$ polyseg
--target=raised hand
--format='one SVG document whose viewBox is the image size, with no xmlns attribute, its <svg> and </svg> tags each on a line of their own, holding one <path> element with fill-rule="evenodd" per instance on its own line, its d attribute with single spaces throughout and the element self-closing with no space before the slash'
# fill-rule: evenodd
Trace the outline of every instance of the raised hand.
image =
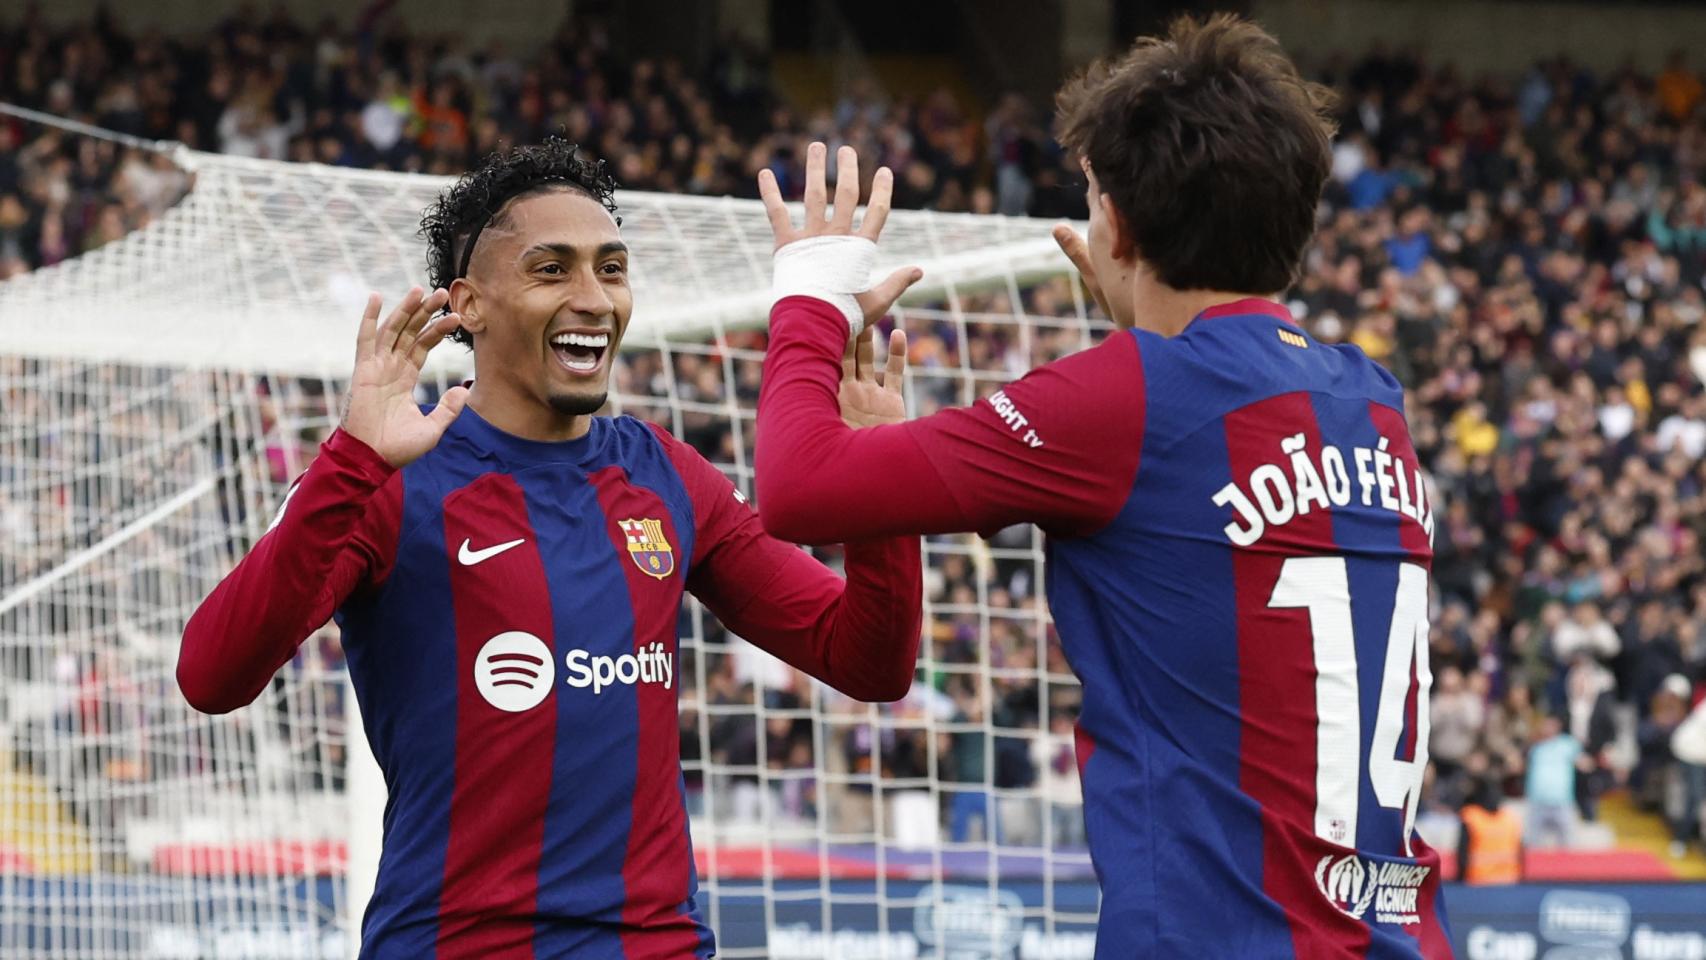
<svg viewBox="0 0 1706 960">
<path fill-rule="evenodd" d="M 903 422 L 906 412 L 902 390 L 907 361 L 907 340 L 904 331 L 896 329 L 889 336 L 886 370 L 876 371 L 874 360 L 875 341 L 878 331 L 872 328 L 849 340 L 847 351 L 843 359 L 843 377 L 839 386 L 838 399 L 842 418 L 847 425 L 854 428 Z"/>
<path fill-rule="evenodd" d="M 415 286 L 381 324 L 378 320 L 382 303 L 379 294 L 370 294 L 359 328 L 355 363 L 341 426 L 343 430 L 370 447 L 394 467 L 399 469 L 431 450 L 463 409 L 469 390 L 459 385 L 445 392 L 432 412 L 423 415 L 412 395 L 428 352 L 461 323 L 457 313 L 434 316 L 448 302 L 448 293 L 441 288 L 428 295 Z"/>
<path fill-rule="evenodd" d="M 776 251 L 799 241 L 825 237 L 859 237 L 876 244 L 889 212 L 893 187 L 893 173 L 886 167 L 879 168 L 874 177 L 869 203 L 857 231 L 852 224 L 860 193 L 857 152 L 849 145 L 838 150 L 838 172 L 832 217 L 829 212 L 826 170 L 827 146 L 815 141 L 807 149 L 803 224 L 795 228 L 772 171 L 766 169 L 759 172 L 759 187 L 773 231 Z M 869 289 L 852 291 L 866 324 L 873 323 L 887 312 L 904 291 L 923 276 L 917 267 L 902 267 Z"/>
</svg>

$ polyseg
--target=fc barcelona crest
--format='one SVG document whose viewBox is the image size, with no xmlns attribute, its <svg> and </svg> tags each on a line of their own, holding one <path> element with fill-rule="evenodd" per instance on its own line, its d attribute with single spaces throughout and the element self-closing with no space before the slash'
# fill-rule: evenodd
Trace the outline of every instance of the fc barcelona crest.
<svg viewBox="0 0 1706 960">
<path fill-rule="evenodd" d="M 673 550 L 664 533 L 661 519 L 623 519 L 619 524 L 625 535 L 627 548 L 632 560 L 643 572 L 660 580 L 666 578 L 673 572 L 675 567 Z"/>
</svg>

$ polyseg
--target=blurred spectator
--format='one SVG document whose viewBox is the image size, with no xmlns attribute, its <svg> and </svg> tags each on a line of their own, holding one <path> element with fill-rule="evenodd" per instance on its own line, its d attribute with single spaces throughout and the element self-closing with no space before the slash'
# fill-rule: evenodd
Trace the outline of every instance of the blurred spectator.
<svg viewBox="0 0 1706 960">
<path fill-rule="evenodd" d="M 1672 856 L 1679 856 L 1686 852 L 1686 842 L 1706 843 L 1706 695 L 1698 695 L 1692 710 L 1673 732 L 1671 744 L 1673 754 L 1679 766 L 1682 783 L 1680 810 L 1673 829 Z"/>
<path fill-rule="evenodd" d="M 1582 746 L 1564 727 L 1558 718 L 1548 716 L 1542 722 L 1539 739 L 1529 751 L 1525 792 L 1527 807 L 1526 844 L 1535 847 L 1570 846 L 1573 841 L 1577 814 L 1576 777 L 1582 756 Z"/>
<path fill-rule="evenodd" d="M 1532 702 L 1529 687 L 1521 684 L 1512 684 L 1489 712 L 1484 738 L 1493 764 L 1505 774 L 1504 793 L 1521 795 L 1528 746 L 1537 739 L 1540 728 L 1540 715 Z"/>
<path fill-rule="evenodd" d="M 1698 76 L 1687 68 L 1685 52 L 1678 50 L 1670 55 L 1666 68 L 1656 79 L 1656 91 L 1660 105 L 1673 121 L 1685 121 L 1693 112 L 1706 90 Z"/>
<path fill-rule="evenodd" d="M 1479 694 L 1467 688 L 1461 670 L 1448 665 L 1440 671 L 1430 713 L 1429 754 L 1442 778 L 1454 778 L 1479 739 L 1484 725 L 1484 702 Z"/>
<path fill-rule="evenodd" d="M 1580 767 L 1582 774 L 1576 782 L 1578 808 L 1584 820 L 1596 821 L 1598 799 L 1610 785 L 1611 773 L 1606 753 L 1615 735 L 1613 683 L 1610 673 L 1590 660 L 1580 660 L 1570 667 L 1565 675 L 1567 696 L 1565 711 L 1570 735 L 1583 749 Z"/>
<path fill-rule="evenodd" d="M 1661 600 L 1653 599 L 1643 603 L 1631 631 L 1631 639 L 1625 646 L 1626 654 L 1621 672 L 1625 678 L 1623 685 L 1631 701 L 1638 703 L 1649 703 L 1668 676 L 1685 672 L 1687 667 L 1673 608 Z"/>
<path fill-rule="evenodd" d="M 1523 819 L 1515 810 L 1504 803 L 1504 789 L 1497 775 L 1489 775 L 1478 782 L 1469 802 L 1462 807 L 1460 814 L 1462 827 L 1458 852 L 1458 876 L 1463 882 L 1473 885 L 1503 885 L 1517 883 L 1522 879 L 1523 837 Z"/>
<path fill-rule="evenodd" d="M 955 711 L 951 719 L 957 730 L 942 735 L 940 778 L 949 797 L 949 839 L 956 844 L 970 841 L 973 822 L 978 823 L 985 841 L 1001 842 L 999 810 L 991 795 L 982 785 L 988 782 L 989 766 L 986 755 L 990 749 L 989 737 L 981 727 L 985 719 L 981 694 L 963 686 L 954 695 Z"/>
<path fill-rule="evenodd" d="M 389 70 L 381 72 L 374 95 L 361 112 L 361 130 L 369 145 L 382 157 L 391 156 L 400 143 L 414 116 L 412 103 L 401 89 L 396 72 Z"/>
<path fill-rule="evenodd" d="M 1697 396 L 1684 400 L 1680 409 L 1660 422 L 1656 437 L 1658 451 L 1665 452 L 1677 449 L 1693 460 L 1699 460 L 1706 452 L 1706 418 L 1702 417 L 1703 404 L 1701 398 Z"/>
<path fill-rule="evenodd" d="M 1678 674 L 1666 679 L 1653 698 L 1650 714 L 1641 722 L 1638 733 L 1640 759 L 1632 779 L 1649 806 L 1661 811 L 1671 831 L 1671 853 L 1681 857 L 1689 840 L 1698 836 L 1698 803 L 1690 804 L 1696 776 L 1681 763 L 1673 751 L 1673 737 L 1689 714 L 1692 690 L 1691 684 Z"/>
<path fill-rule="evenodd" d="M 1570 662 L 1579 654 L 1605 661 L 1615 656 L 1621 648 L 1621 641 L 1613 627 L 1603 619 L 1597 604 L 1585 600 L 1576 606 L 1569 618 L 1558 625 L 1552 633 L 1552 647 L 1554 655 L 1559 662 Z"/>
<path fill-rule="evenodd" d="M 1059 711 L 1052 717 L 1049 730 L 1032 741 L 1033 763 L 1037 769 L 1049 771 L 1041 780 L 1044 786 L 1042 798 L 1047 805 L 1055 846 L 1076 847 L 1084 845 L 1084 831 L 1082 813 L 1082 792 L 1071 716 Z"/>
</svg>

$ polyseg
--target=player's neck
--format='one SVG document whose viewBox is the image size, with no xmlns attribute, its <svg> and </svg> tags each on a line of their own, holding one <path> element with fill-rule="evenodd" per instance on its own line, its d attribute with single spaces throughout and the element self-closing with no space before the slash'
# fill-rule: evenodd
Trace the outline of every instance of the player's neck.
<svg viewBox="0 0 1706 960">
<path fill-rule="evenodd" d="M 1169 337 L 1179 334 L 1203 311 L 1217 305 L 1250 298 L 1272 299 L 1275 294 L 1195 289 L 1181 290 L 1170 287 L 1143 271 L 1133 281 L 1133 318 L 1134 326 Z"/>
<path fill-rule="evenodd" d="M 589 433 L 592 415 L 571 415 L 560 412 L 550 406 L 490 378 L 476 378 L 470 390 L 468 404 L 484 420 L 499 431 L 526 440 L 545 442 L 559 442 L 578 439 Z"/>
</svg>

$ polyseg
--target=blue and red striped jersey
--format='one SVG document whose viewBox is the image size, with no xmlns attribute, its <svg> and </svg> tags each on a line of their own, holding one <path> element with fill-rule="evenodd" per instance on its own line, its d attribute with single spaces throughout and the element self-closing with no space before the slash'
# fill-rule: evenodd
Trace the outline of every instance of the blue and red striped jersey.
<svg viewBox="0 0 1706 960">
<path fill-rule="evenodd" d="M 699 906 L 680 764 L 677 701 L 684 678 L 676 632 L 683 593 L 691 591 L 734 632 L 857 698 L 894 700 L 910 686 L 919 636 L 919 550 L 916 540 L 898 538 L 848 545 L 845 582 L 801 550 L 764 535 L 755 514 L 723 474 L 671 435 L 631 418 L 594 418 L 586 436 L 558 444 L 520 439 L 497 430 L 469 407 L 430 452 L 398 472 L 348 434 L 336 433 L 287 499 L 275 526 L 204 603 L 187 626 L 178 676 L 187 697 L 204 709 L 225 710 L 249 701 L 301 640 L 335 610 L 364 724 L 388 788 L 381 865 L 362 929 L 363 958 L 673 958 L 711 955 L 714 941 Z"/>
<path fill-rule="evenodd" d="M 1176 337 L 1121 330 L 1097 346 L 1039 368 L 971 406 L 854 434 L 831 425 L 822 399 L 840 349 L 833 309 L 804 297 L 778 303 L 759 414 L 759 500 L 767 527 L 807 542 L 851 536 L 968 529 L 988 532 L 1029 520 L 1047 532 L 1047 591 L 1063 647 L 1084 688 L 1078 740 L 1089 844 L 1103 891 L 1098 958 L 1226 957 L 1377 960 L 1450 957 L 1437 857 L 1413 829 L 1428 752 L 1427 609 L 1433 511 L 1403 415 L 1399 384 L 1357 348 L 1317 343 L 1278 304 L 1253 298 L 1205 310 Z M 842 480 L 880 461 L 915 477 L 904 503 L 867 504 L 826 517 L 817 510 Z"/>
</svg>

